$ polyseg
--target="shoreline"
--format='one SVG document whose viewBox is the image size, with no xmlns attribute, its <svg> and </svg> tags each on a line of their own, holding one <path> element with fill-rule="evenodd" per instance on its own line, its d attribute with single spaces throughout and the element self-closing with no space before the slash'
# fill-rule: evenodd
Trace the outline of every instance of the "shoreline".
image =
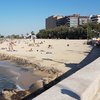
<svg viewBox="0 0 100 100">
<path fill-rule="evenodd" d="M 48 76 L 46 78 L 51 78 L 50 80 L 54 80 L 54 78 L 52 77 L 50 77 L 56 75 L 57 77 L 58 73 L 56 72 L 57 71 L 52 69 L 52 68 L 48 70 L 52 72 L 50 73 L 49 74 L 47 69 L 40 70 L 42 69 L 40 68 L 36 68 L 36 66 L 34 71 L 34 66 L 30 65 L 32 66 L 30 67 L 29 68 L 30 64 L 28 66 L 28 63 L 26 63 L 26 65 L 25 64 L 25 62 L 23 66 L 21 62 L 21 65 L 18 63 L 10 61 L 10 58 L 8 62 L 8 59 L 1 61 L 0 62 L 0 73 L 5 75 L 6 74 L 9 78 L 14 80 L 15 82 L 19 84 L 23 84 L 26 88 L 27 90 L 29 86 L 34 83 L 36 83 L 31 81 L 34 80 L 34 81 L 39 80 L 40 80 L 44 78 L 45 78 L 45 77 L 46 76 Z M 45 76 L 43 76 L 40 75 L 43 73 L 45 74 Z M 28 77 L 28 81 L 27 79 L 24 79 L 24 77 Z M 41 73 L 39 76 L 38 73 L 39 73 L 41 72 Z M 26 67 L 24 67 L 27 65 L 28 67 Z M 27 85 L 25 85 L 26 83 Z M 30 85 L 28 85 L 29 83 Z M 57 76 L 56 74 L 57 73 Z"/>
<path fill-rule="evenodd" d="M 24 69 L 19 66 L 16 64 L 12 64 L 11 62 L 7 61 L 0 61 L 0 74 L 5 76 L 6 77 L 14 83 L 16 84 L 14 85 L 19 85 L 19 87 L 24 88 L 22 89 L 28 90 L 30 85 L 36 81 L 42 78 L 38 76 L 33 74 L 32 72 L 27 69 Z"/>
<path fill-rule="evenodd" d="M 2 92 L 5 96 L 7 91 L 8 93 L 10 90 L 10 94 L 11 92 L 13 96 L 13 91 L 16 91 L 16 96 L 18 91 L 19 93 L 20 91 L 23 92 L 21 93 L 26 92 L 26 93 L 25 97 L 26 96 L 32 93 L 41 88 L 43 88 L 43 87 L 46 83 L 47 85 L 49 81 L 48 78 L 37 76 L 38 75 L 33 74 L 34 72 L 27 71 L 28 69 L 29 68 L 20 67 L 23 65 L 19 66 L 15 63 L 13 63 L 7 60 L 2 60 L 4 61 L 0 61 L 0 74 L 7 76 L 8 77 L 4 77 L 10 80 L 8 81 L 11 82 L 17 87 L 15 88 L 10 88 L 10 87 L 8 88 L 4 87 L 2 91 Z M 15 66 L 16 65 L 18 66 Z"/>
</svg>

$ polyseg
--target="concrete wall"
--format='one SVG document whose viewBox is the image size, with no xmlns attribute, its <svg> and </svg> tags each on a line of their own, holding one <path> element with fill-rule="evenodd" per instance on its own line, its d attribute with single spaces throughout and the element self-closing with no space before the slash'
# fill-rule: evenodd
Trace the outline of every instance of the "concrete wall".
<svg viewBox="0 0 100 100">
<path fill-rule="evenodd" d="M 100 84 L 100 57 L 98 58 L 94 61 L 80 70 L 75 73 L 69 77 L 60 82 L 46 91 L 35 98 L 32 100 L 93 100 L 94 97 L 98 91 L 98 90 L 100 87 L 99 82 Z"/>
</svg>

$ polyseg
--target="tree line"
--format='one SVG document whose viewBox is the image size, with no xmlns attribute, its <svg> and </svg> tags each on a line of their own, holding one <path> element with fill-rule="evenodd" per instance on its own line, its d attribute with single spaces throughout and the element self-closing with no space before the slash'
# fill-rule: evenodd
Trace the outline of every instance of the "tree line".
<svg viewBox="0 0 100 100">
<path fill-rule="evenodd" d="M 29 33 L 24 34 L 26 35 L 22 34 L 13 34 L 5 36 L 0 34 L 0 38 L 4 38 L 17 39 L 22 39 L 26 37 L 26 38 L 30 38 L 30 34 L 35 35 L 33 34 L 35 34 L 33 30 L 29 35 Z"/>
<path fill-rule="evenodd" d="M 93 23 L 89 23 L 81 26 L 76 27 L 78 28 L 73 27 L 61 26 L 60 26 L 53 29 L 47 29 L 49 30 L 43 29 L 41 29 L 36 35 L 37 38 L 49 39 L 47 38 L 52 39 L 91 39 L 91 38 L 100 36 L 100 22 L 99 24 Z M 29 36 L 29 33 L 26 33 L 26 35 L 20 34 L 22 35 L 14 34 L 6 36 L 4 36 L 0 34 L 0 38 L 5 38 L 3 37 L 7 38 L 11 38 L 20 39 L 24 38 L 25 35 L 26 37 Z M 33 30 L 30 34 L 35 34 Z"/>
<path fill-rule="evenodd" d="M 38 32 L 40 33 L 37 33 L 37 38 L 44 38 L 48 39 L 46 38 L 53 39 L 87 39 L 88 37 L 88 39 L 98 36 L 98 32 L 100 32 L 100 24 L 93 23 L 89 23 L 82 26 L 78 26 L 77 28 L 74 27 L 60 26 L 53 29 L 48 29 L 50 30 L 43 29 Z"/>
</svg>

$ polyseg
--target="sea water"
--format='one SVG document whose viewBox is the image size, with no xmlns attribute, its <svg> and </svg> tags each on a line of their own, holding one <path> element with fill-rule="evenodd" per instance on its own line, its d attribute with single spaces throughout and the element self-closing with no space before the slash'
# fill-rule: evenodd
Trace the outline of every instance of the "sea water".
<svg viewBox="0 0 100 100">
<path fill-rule="evenodd" d="M 5 89 L 16 89 L 17 88 L 14 82 L 7 77 L 7 76 L 0 74 L 0 91 L 1 91 Z"/>
<path fill-rule="evenodd" d="M 24 90 L 28 90 L 31 85 L 38 80 L 42 79 L 41 78 L 41 76 L 34 75 L 31 69 L 27 68 L 26 68 L 23 66 L 13 63 L 12 63 L 8 61 L 0 61 L 0 91 L 4 89 L 11 89 Z"/>
</svg>

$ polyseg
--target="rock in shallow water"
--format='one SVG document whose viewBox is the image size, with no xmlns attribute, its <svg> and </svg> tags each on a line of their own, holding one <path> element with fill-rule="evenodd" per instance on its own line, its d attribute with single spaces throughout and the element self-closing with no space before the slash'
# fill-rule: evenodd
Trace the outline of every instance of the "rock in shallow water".
<svg viewBox="0 0 100 100">
<path fill-rule="evenodd" d="M 0 75 L 0 91 L 2 91 L 4 89 L 16 89 L 16 86 L 13 81 L 12 81 L 7 77 L 3 75 Z"/>
</svg>

